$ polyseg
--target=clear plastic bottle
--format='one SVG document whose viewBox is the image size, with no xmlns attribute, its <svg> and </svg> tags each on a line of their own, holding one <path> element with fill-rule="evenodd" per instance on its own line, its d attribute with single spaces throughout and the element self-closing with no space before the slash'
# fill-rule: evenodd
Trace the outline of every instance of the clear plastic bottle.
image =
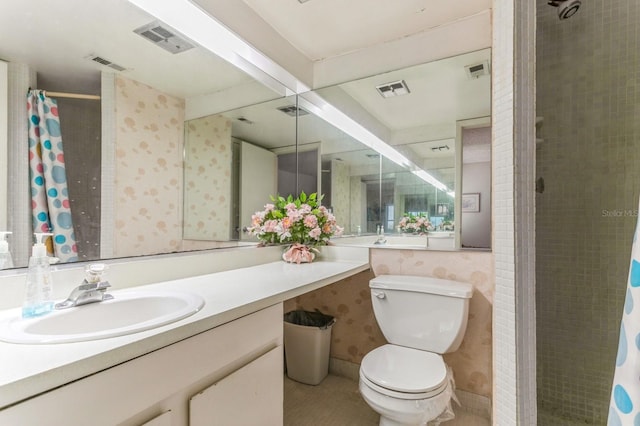
<svg viewBox="0 0 640 426">
<path fill-rule="evenodd" d="M 26 282 L 26 291 L 24 303 L 22 309 L 22 317 L 25 318 L 37 317 L 48 313 L 53 310 L 52 288 L 53 283 L 50 268 L 50 261 L 47 255 L 44 239 L 53 234 L 47 233 L 35 233 L 36 242 L 33 246 L 32 255 L 29 260 Z"/>
<path fill-rule="evenodd" d="M 14 265 L 11 254 L 9 250 L 9 245 L 6 240 L 6 236 L 13 233 L 8 231 L 0 231 L 0 270 L 4 269 L 13 268 Z"/>
</svg>

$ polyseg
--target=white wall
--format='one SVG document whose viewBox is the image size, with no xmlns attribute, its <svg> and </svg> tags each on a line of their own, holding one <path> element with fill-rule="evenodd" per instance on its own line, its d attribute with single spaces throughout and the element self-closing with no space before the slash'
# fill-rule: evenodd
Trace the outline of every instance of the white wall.
<svg viewBox="0 0 640 426">
<path fill-rule="evenodd" d="M 463 164 L 463 178 L 462 187 L 464 193 L 480 193 L 480 212 L 463 212 L 461 224 L 462 230 L 461 236 L 462 240 L 462 247 L 483 248 L 491 248 L 491 162 L 483 162 L 481 163 L 473 163 Z"/>
<path fill-rule="evenodd" d="M 8 203 L 7 194 L 8 166 L 7 162 L 8 152 L 7 150 L 8 146 L 7 142 L 8 132 L 8 117 L 7 113 L 8 101 L 8 64 L 0 60 L 0 172 L 0 231 L 7 230 L 7 211 Z"/>
</svg>

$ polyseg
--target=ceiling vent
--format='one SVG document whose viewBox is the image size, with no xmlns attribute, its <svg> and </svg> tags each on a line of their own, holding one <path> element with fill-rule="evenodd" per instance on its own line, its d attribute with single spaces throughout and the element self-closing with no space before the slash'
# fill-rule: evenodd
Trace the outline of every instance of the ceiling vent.
<svg viewBox="0 0 640 426">
<path fill-rule="evenodd" d="M 409 88 L 404 80 L 400 80 L 398 81 L 384 84 L 376 86 L 377 91 L 385 98 L 409 94 L 410 92 Z"/>
<path fill-rule="evenodd" d="M 293 117 L 298 116 L 303 116 L 309 114 L 308 111 L 305 110 L 294 105 L 290 105 L 282 107 L 277 108 L 277 109 L 286 114 Z"/>
<path fill-rule="evenodd" d="M 465 66 L 465 68 L 468 78 L 475 79 L 485 75 L 490 75 L 489 63 L 487 60 L 482 62 Z"/>
<path fill-rule="evenodd" d="M 91 55 L 86 58 L 100 64 L 116 70 L 119 71 L 124 71 L 127 69 L 126 68 L 111 61 L 102 57 L 95 55 Z"/>
<path fill-rule="evenodd" d="M 171 29 L 165 24 L 158 21 L 153 22 L 133 30 L 134 32 L 156 45 L 168 51 L 173 54 L 176 54 L 196 47 L 175 30 Z"/>
<path fill-rule="evenodd" d="M 255 123 L 254 122 L 246 118 L 241 116 L 242 117 L 238 117 L 237 120 L 246 124 L 247 124 L 251 125 Z"/>
</svg>

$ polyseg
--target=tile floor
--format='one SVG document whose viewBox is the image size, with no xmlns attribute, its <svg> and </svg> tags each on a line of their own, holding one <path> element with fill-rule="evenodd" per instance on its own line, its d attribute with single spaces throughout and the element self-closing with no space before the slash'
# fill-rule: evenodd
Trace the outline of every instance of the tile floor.
<svg viewBox="0 0 640 426">
<path fill-rule="evenodd" d="M 285 376 L 284 391 L 284 426 L 378 426 L 379 416 L 363 401 L 359 394 L 357 382 L 346 378 L 334 375 L 328 375 L 319 386 L 310 386 L 293 381 Z M 441 424 L 448 426 L 490 426 L 489 420 L 454 409 L 457 418 Z"/>
</svg>

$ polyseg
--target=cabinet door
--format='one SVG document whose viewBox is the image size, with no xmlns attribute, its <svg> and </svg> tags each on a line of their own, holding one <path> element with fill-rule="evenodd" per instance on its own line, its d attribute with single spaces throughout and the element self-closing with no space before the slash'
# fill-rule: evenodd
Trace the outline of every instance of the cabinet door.
<svg viewBox="0 0 640 426">
<path fill-rule="evenodd" d="M 171 426 L 187 426 L 189 419 L 189 399 L 206 385 L 223 382 L 225 377 L 232 378 L 234 371 L 241 371 L 261 354 L 269 354 L 269 350 L 279 353 L 279 364 L 271 361 L 272 380 L 279 380 L 270 389 L 278 394 L 279 402 L 268 410 L 282 415 L 283 381 L 282 364 L 282 305 L 281 303 L 237 319 L 225 324 L 85 378 L 34 397 L 23 402 L 0 410 L 0 426 L 82 425 L 101 426 L 139 426 L 152 419 L 151 426 L 164 425 L 166 420 L 170 420 Z M 247 383 L 236 383 L 237 392 L 229 397 L 239 405 L 253 387 L 254 376 L 250 374 Z M 255 374 L 257 382 L 263 372 L 259 371 Z M 156 418 L 160 414 L 169 410 L 169 414 Z M 259 422 L 255 425 L 277 424 Z"/>
<path fill-rule="evenodd" d="M 216 425 L 227 426 L 244 426 L 248 425 L 279 426 L 283 424 L 283 353 L 282 346 L 278 346 L 250 363 L 222 379 L 191 398 L 190 403 L 190 426 L 212 426 Z"/>
</svg>

